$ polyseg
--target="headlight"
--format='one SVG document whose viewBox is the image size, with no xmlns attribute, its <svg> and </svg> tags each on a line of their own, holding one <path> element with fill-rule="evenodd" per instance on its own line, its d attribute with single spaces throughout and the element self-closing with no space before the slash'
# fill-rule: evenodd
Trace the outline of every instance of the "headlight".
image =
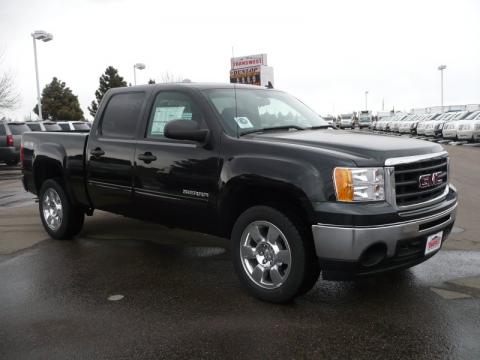
<svg viewBox="0 0 480 360">
<path fill-rule="evenodd" d="M 337 201 L 345 202 L 374 201 L 381 201 L 385 200 L 385 193 L 384 168 L 334 168 L 334 177 Z"/>
</svg>

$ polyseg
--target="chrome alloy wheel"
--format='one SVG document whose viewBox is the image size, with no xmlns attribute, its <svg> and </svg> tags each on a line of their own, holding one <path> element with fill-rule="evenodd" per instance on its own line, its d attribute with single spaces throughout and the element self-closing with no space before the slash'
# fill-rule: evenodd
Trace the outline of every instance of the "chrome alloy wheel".
<svg viewBox="0 0 480 360">
<path fill-rule="evenodd" d="M 263 288 L 272 289 L 279 287 L 285 282 L 289 274 L 291 266 L 291 251 L 287 240 L 284 234 L 276 226 L 269 222 L 265 221 L 255 221 L 248 225 L 243 232 L 240 244 L 240 255 L 242 264 L 245 271 L 251 280 L 257 285 Z"/>
<path fill-rule="evenodd" d="M 57 192 L 52 188 L 48 188 L 45 192 L 42 199 L 42 207 L 43 217 L 45 222 L 50 229 L 54 231 L 58 230 L 61 225 L 63 218 L 63 209 L 62 205 L 61 200 Z"/>
</svg>

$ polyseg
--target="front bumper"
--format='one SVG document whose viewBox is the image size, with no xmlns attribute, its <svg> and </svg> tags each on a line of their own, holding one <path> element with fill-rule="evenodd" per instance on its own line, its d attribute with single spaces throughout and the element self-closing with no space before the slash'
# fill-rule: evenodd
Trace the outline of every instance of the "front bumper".
<svg viewBox="0 0 480 360">
<path fill-rule="evenodd" d="M 368 275 L 397 268 L 412 266 L 428 259 L 432 254 L 425 256 L 424 252 L 426 240 L 429 235 L 442 231 L 445 232 L 441 243 L 445 241 L 453 226 L 456 216 L 457 202 L 456 198 L 449 207 L 435 214 L 400 222 L 379 225 L 359 226 L 354 226 L 318 224 L 312 226 L 312 231 L 316 254 L 320 261 L 324 274 L 324 278 L 334 279 L 362 275 Z M 361 263 L 368 250 L 379 246 L 385 250 L 385 256 L 381 262 L 370 267 Z M 411 248 L 405 257 L 405 247 Z"/>
</svg>

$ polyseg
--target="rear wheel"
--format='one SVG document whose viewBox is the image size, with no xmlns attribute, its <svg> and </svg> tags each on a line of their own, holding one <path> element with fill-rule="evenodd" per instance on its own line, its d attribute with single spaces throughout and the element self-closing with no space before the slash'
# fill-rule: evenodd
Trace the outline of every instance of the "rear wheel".
<svg viewBox="0 0 480 360">
<path fill-rule="evenodd" d="M 84 219 L 84 212 L 79 208 L 73 205 L 68 197 L 59 180 L 48 179 L 42 184 L 39 195 L 39 206 L 40 216 L 45 229 L 52 238 L 59 239 L 70 239 L 82 230 Z"/>
<path fill-rule="evenodd" d="M 232 232 L 233 260 L 235 268 L 241 282 L 249 293 L 262 300 L 279 303 L 288 302 L 296 296 L 309 290 L 314 284 L 318 278 L 319 272 L 316 260 L 311 251 L 310 239 L 302 237 L 304 231 L 296 222 L 283 213 L 271 207 L 265 206 L 254 206 L 240 215 L 235 224 Z"/>
</svg>

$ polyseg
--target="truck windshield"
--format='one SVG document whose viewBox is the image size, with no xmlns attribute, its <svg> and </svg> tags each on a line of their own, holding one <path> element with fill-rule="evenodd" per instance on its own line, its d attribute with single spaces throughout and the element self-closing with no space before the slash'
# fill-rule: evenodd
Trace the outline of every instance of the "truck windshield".
<svg viewBox="0 0 480 360">
<path fill-rule="evenodd" d="M 297 99 L 283 92 L 274 90 L 260 89 L 242 89 L 218 89 L 204 90 L 205 95 L 220 115 L 227 133 L 233 136 L 240 136 L 244 133 L 250 133 L 255 131 L 280 129 L 304 129 L 328 126 L 327 122 L 317 114 Z"/>
</svg>

